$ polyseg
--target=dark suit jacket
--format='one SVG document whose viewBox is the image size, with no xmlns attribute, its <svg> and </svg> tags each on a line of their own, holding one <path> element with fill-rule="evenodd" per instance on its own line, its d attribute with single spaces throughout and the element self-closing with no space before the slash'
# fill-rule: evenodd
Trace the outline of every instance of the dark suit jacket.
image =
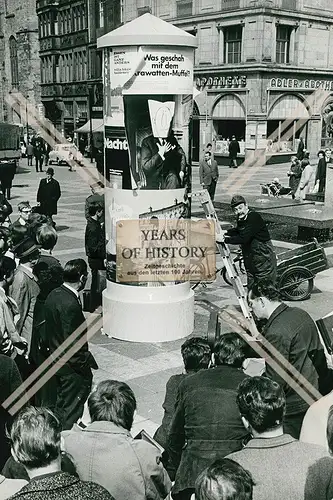
<svg viewBox="0 0 333 500">
<path fill-rule="evenodd" d="M 58 181 L 52 178 L 48 184 L 46 177 L 45 179 L 41 179 L 38 190 L 37 195 L 37 200 L 41 205 L 41 213 L 48 215 L 53 215 L 57 214 L 57 203 L 61 195 L 60 185 L 59 185 Z"/>
<path fill-rule="evenodd" d="M 50 293 L 45 302 L 45 329 L 48 337 L 47 341 L 49 350 L 52 355 L 61 344 L 82 325 L 85 325 L 85 320 L 79 300 L 75 294 L 64 285 L 62 285 Z M 58 361 L 59 368 L 58 375 L 69 375 L 73 371 L 84 376 L 85 374 L 89 375 L 91 368 L 96 368 L 97 366 L 95 361 L 88 349 L 88 344 L 86 341 L 81 348 L 69 359 L 64 366 L 63 362 Z M 78 334 L 70 345 L 66 350 L 73 346 L 82 337 L 86 338 L 86 328 L 84 328 L 82 333 Z"/>
<path fill-rule="evenodd" d="M 211 160 L 211 165 L 207 165 L 209 164 L 205 160 L 201 160 L 199 166 L 199 170 L 200 184 L 203 184 L 208 187 L 212 182 L 213 180 L 217 180 L 219 176 L 218 165 L 216 160 L 212 159 Z"/>
<path fill-rule="evenodd" d="M 171 376 L 166 385 L 166 392 L 164 401 L 163 406 L 164 410 L 164 414 L 161 426 L 157 429 L 154 435 L 154 438 L 165 450 L 167 445 L 167 440 L 170 426 L 174 413 L 178 389 L 180 384 L 189 374 L 177 374 Z"/>
<path fill-rule="evenodd" d="M 0 388 L 1 386 L 0 396 L 0 467 L 1 471 L 6 461 L 10 456 L 10 443 L 6 436 L 6 426 L 12 422 L 12 418 L 8 411 L 3 406 L 3 402 L 23 383 L 18 369 L 14 360 L 0 353 Z"/>
<path fill-rule="evenodd" d="M 85 233 L 85 248 L 86 254 L 89 260 L 89 264 L 92 269 L 104 269 L 104 260 L 106 257 L 106 249 L 105 230 L 105 226 L 98 221 L 90 217 L 88 217 Z"/>
<path fill-rule="evenodd" d="M 241 381 L 246 377 L 242 371 L 228 366 L 220 366 L 206 370 L 202 370 L 197 373 L 186 378 L 179 386 L 175 412 L 170 429 L 167 450 L 169 454 L 170 464 L 167 468 L 172 480 L 176 470 L 175 484 L 172 492 L 177 493 L 188 488 L 194 488 L 196 477 L 209 465 L 218 458 L 222 458 L 234 451 L 240 450 L 244 441 L 248 438 L 248 434 L 243 425 L 236 402 L 237 388 Z"/>
</svg>

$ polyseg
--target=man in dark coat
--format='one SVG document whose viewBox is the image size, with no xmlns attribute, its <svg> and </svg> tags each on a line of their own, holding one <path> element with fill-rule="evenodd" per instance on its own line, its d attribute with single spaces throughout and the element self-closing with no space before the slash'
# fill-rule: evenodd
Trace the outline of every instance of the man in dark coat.
<svg viewBox="0 0 333 500">
<path fill-rule="evenodd" d="M 105 267 L 106 251 L 105 228 L 103 221 L 104 217 L 104 208 L 100 203 L 96 203 L 89 206 L 88 210 L 89 214 L 85 234 L 85 249 L 91 271 L 92 281 L 91 279 L 90 302 L 90 311 L 94 312 L 96 308 L 102 304 L 102 292 L 106 285 L 106 274 Z"/>
<path fill-rule="evenodd" d="M 52 220 L 52 215 L 57 215 L 57 203 L 61 195 L 61 192 L 59 182 L 53 178 L 54 174 L 54 170 L 52 167 L 48 167 L 46 174 L 46 178 L 41 179 L 38 190 L 37 195 L 37 201 L 40 205 L 40 213 L 49 216 Z"/>
<path fill-rule="evenodd" d="M 46 153 L 46 149 L 44 140 L 40 137 L 37 137 L 34 141 L 34 146 L 33 144 L 34 149 L 34 153 L 36 164 L 36 172 L 41 171 L 39 172 L 43 172 L 43 166 L 44 158 Z"/>
<path fill-rule="evenodd" d="M 97 368 L 97 364 L 89 350 L 86 335 L 87 334 L 85 321 L 78 292 L 84 288 L 87 278 L 87 265 L 83 259 L 75 259 L 66 263 L 64 270 L 64 284 L 52 291 L 47 297 L 45 303 L 45 332 L 47 332 L 48 349 L 55 362 L 58 369 L 56 376 L 57 391 L 56 400 L 56 412 L 63 422 L 63 429 L 70 429 L 82 414 L 85 402 L 91 390 L 92 378 L 91 368 Z M 60 358 L 81 339 L 85 340 L 82 346 L 64 363 Z M 73 339 L 67 348 L 63 348 L 61 355 L 55 356 L 54 352 L 73 334 Z"/>
<path fill-rule="evenodd" d="M 162 424 L 155 432 L 154 438 L 165 450 L 167 443 L 167 439 L 171 422 L 173 417 L 177 393 L 179 385 L 187 376 L 195 373 L 203 369 L 207 369 L 211 361 L 211 350 L 207 340 L 200 337 L 193 337 L 186 340 L 181 347 L 181 352 L 185 369 L 185 373 L 172 375 L 168 381 L 166 387 L 166 392 L 163 405 L 164 413 Z"/>
<path fill-rule="evenodd" d="M 104 209 L 106 207 L 105 206 L 104 186 L 102 182 L 98 181 L 97 183 L 91 185 L 91 192 L 92 194 L 86 198 L 85 205 L 85 216 L 87 220 L 89 217 L 89 207 L 94 204 L 98 203 L 103 206 Z"/>
<path fill-rule="evenodd" d="M 17 500 L 63 500 L 113 500 L 112 496 L 101 486 L 91 482 L 85 482 L 76 477 L 61 471 L 61 423 L 51 411 L 45 408 L 36 408 L 31 406 L 22 411 L 15 420 L 11 431 L 12 451 L 15 459 L 24 466 L 30 478 L 30 482 L 11 498 Z"/>
<path fill-rule="evenodd" d="M 239 142 L 237 141 L 235 136 L 232 136 L 232 139 L 229 144 L 229 157 L 230 161 L 229 168 L 237 168 L 237 156 L 240 151 L 240 149 Z"/>
<path fill-rule="evenodd" d="M 0 458 L 0 469 L 1 471 L 6 461 L 10 456 L 10 443 L 6 435 L 6 427 L 12 422 L 12 418 L 7 408 L 2 405 L 10 395 L 23 383 L 17 366 L 14 360 L 7 356 L 0 354 L 0 385 L 1 389 L 0 402 L 0 451 L 1 449 Z"/>
<path fill-rule="evenodd" d="M 263 279 L 269 279 L 275 284 L 277 273 L 277 264 L 276 257 L 266 224 L 259 213 L 249 209 L 245 199 L 240 195 L 234 195 L 231 201 L 231 206 L 237 217 L 237 224 L 236 228 L 230 229 L 225 233 L 225 242 L 228 244 L 241 245 L 244 260 L 244 264 L 247 274 L 247 285 L 249 291 L 255 283 Z"/>
<path fill-rule="evenodd" d="M 248 438 L 248 433 L 244 428 L 238 410 L 236 402 L 237 388 L 241 381 L 246 377 L 241 368 L 246 356 L 246 342 L 235 333 L 229 333 L 221 336 L 214 347 L 215 367 L 207 370 L 202 370 L 184 380 L 179 387 L 175 411 L 169 434 L 167 449 L 170 461 L 167 467 L 171 479 L 175 478 L 172 496 L 177 499 L 188 500 L 194 491 L 195 481 L 199 474 L 214 461 L 242 448 L 243 441 Z"/>
<path fill-rule="evenodd" d="M 325 191 L 326 183 L 326 173 L 327 167 L 325 155 L 325 151 L 322 150 L 318 152 L 318 157 L 319 159 L 316 174 L 315 180 L 315 184 L 319 183 L 318 184 L 318 193 L 322 193 Z"/>
<path fill-rule="evenodd" d="M 261 334 L 279 353 L 289 363 L 311 384 L 314 389 L 319 390 L 321 381 L 328 375 L 328 370 L 324 351 L 320 341 L 316 324 L 307 312 L 299 308 L 288 306 L 280 301 L 278 291 L 268 282 L 263 281 L 252 289 L 249 295 L 249 303 L 256 318 L 266 321 Z M 266 363 L 266 372 L 267 376 L 278 382 L 282 387 L 286 396 L 286 412 L 284 424 L 284 431 L 298 440 L 304 417 L 309 405 L 280 375 L 276 373 L 269 363 Z M 295 375 L 292 379 L 298 381 Z M 265 341 L 262 346 L 265 350 Z"/>
<path fill-rule="evenodd" d="M 297 159 L 300 161 L 302 161 L 304 157 L 305 146 L 304 141 L 302 137 L 300 137 L 300 140 L 298 145 L 297 154 Z"/>
<path fill-rule="evenodd" d="M 207 189 L 212 201 L 214 201 L 215 194 L 217 182 L 219 177 L 219 173 L 217 161 L 213 159 L 210 152 L 206 151 L 204 155 L 204 159 L 200 161 L 199 166 L 199 173 L 200 183 L 204 189 Z"/>
</svg>

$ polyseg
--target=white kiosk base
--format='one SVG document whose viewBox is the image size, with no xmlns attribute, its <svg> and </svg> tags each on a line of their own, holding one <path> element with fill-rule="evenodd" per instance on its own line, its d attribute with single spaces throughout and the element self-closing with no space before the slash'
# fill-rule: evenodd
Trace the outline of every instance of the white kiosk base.
<svg viewBox="0 0 333 500">
<path fill-rule="evenodd" d="M 103 328 L 106 335 L 122 340 L 134 342 L 150 342 L 150 343 L 171 341 L 183 338 L 191 334 L 194 328 L 194 293 L 188 282 L 170 286 L 148 287 L 124 285 L 116 283 L 108 282 L 107 288 L 103 293 Z"/>
</svg>

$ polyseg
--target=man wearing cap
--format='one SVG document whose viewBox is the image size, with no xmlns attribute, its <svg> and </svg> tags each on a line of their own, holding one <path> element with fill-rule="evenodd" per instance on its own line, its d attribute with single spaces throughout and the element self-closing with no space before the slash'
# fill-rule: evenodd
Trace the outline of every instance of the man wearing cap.
<svg viewBox="0 0 333 500">
<path fill-rule="evenodd" d="M 101 205 L 104 207 L 105 202 L 104 193 L 104 186 L 102 182 L 99 181 L 94 184 L 91 185 L 91 192 L 92 194 L 86 198 L 85 205 L 85 216 L 87 220 L 88 220 L 90 216 L 89 213 L 89 207 L 96 204 L 96 203 Z"/>
<path fill-rule="evenodd" d="M 46 171 L 46 178 L 41 179 L 38 190 L 37 195 L 37 201 L 40 206 L 40 213 L 49 216 L 52 220 L 52 216 L 57 214 L 57 203 L 61 195 L 61 192 L 59 182 L 53 178 L 54 174 L 54 170 L 51 166 Z"/>
<path fill-rule="evenodd" d="M 16 326 L 18 332 L 21 337 L 25 338 L 28 344 L 28 354 L 30 350 L 33 320 L 33 314 L 37 296 L 40 290 L 33 272 L 33 267 L 37 262 L 40 256 L 40 249 L 31 238 L 26 238 L 15 247 L 14 251 L 15 257 L 19 258 L 19 266 L 16 268 L 13 281 L 9 289 L 9 295 L 16 303 L 18 307 L 20 316 Z"/>
<path fill-rule="evenodd" d="M 225 242 L 228 244 L 240 245 L 242 249 L 244 264 L 247 274 L 247 286 L 249 291 L 253 285 L 263 279 L 269 280 L 274 284 L 276 280 L 277 270 L 277 264 L 276 257 L 268 230 L 266 224 L 259 213 L 249 209 L 246 201 L 242 195 L 233 195 L 231 202 L 231 206 L 237 218 L 237 226 L 225 232 Z"/>
</svg>

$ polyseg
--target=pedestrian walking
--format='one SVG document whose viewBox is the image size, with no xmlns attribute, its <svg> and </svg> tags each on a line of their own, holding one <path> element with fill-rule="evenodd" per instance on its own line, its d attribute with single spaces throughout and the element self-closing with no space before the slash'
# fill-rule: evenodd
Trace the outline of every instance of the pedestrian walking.
<svg viewBox="0 0 333 500">
<path fill-rule="evenodd" d="M 54 174 L 54 170 L 52 167 L 48 167 L 46 174 L 46 178 L 41 179 L 38 190 L 37 195 L 37 202 L 40 206 L 40 213 L 50 217 L 55 225 L 52 216 L 57 214 L 57 204 L 59 199 L 61 195 L 61 191 L 60 186 L 58 181 L 53 178 Z"/>
<path fill-rule="evenodd" d="M 36 164 L 35 163 L 36 168 L 36 172 L 43 172 L 43 164 L 46 150 L 45 149 L 45 144 L 42 138 L 41 137 L 37 137 L 34 142 L 34 153 Z"/>
<path fill-rule="evenodd" d="M 204 159 L 200 161 L 199 167 L 199 171 L 200 183 L 204 189 L 207 189 L 212 201 L 214 201 L 215 194 L 217 182 L 219 177 L 219 173 L 217 161 L 212 159 L 210 151 L 206 151 L 204 155 Z"/>
<path fill-rule="evenodd" d="M 300 137 L 300 140 L 298 145 L 297 154 L 297 159 L 301 161 L 302 161 L 304 157 L 305 147 L 304 141 L 302 137 Z"/>
<path fill-rule="evenodd" d="M 237 156 L 240 151 L 240 148 L 239 143 L 234 135 L 233 134 L 232 139 L 229 144 L 229 157 L 230 161 L 229 168 L 236 168 L 238 167 L 237 162 Z"/>
<path fill-rule="evenodd" d="M 327 166 L 325 154 L 325 151 L 321 150 L 318 153 L 318 157 L 319 159 L 316 173 L 315 182 L 315 186 L 314 191 L 317 191 L 318 193 L 322 193 L 325 191 L 326 181 L 326 174 Z"/>
<path fill-rule="evenodd" d="M 92 280 L 91 280 L 90 303 L 90 312 L 94 312 L 96 308 L 102 304 L 102 292 L 106 287 L 106 272 L 105 267 L 106 251 L 105 228 L 103 221 L 104 219 L 104 209 L 103 205 L 97 203 L 93 205 L 90 205 L 88 210 L 89 214 L 85 234 L 85 249 L 91 271 Z"/>
<path fill-rule="evenodd" d="M 291 164 L 290 169 L 287 173 L 287 174 L 289 178 L 289 186 L 291 190 L 292 198 L 293 199 L 295 199 L 295 194 L 298 188 L 300 181 L 302 173 L 301 162 L 297 159 L 296 155 L 291 158 Z"/>
<path fill-rule="evenodd" d="M 32 166 L 32 161 L 34 153 L 34 149 L 33 145 L 29 142 L 27 146 L 26 153 L 27 154 L 28 166 Z"/>
<path fill-rule="evenodd" d="M 305 152 L 305 155 L 301 163 L 302 172 L 298 190 L 295 194 L 295 197 L 300 199 L 302 201 L 306 200 L 306 195 L 310 193 L 313 183 L 314 172 L 309 159 L 309 152 Z"/>
</svg>

